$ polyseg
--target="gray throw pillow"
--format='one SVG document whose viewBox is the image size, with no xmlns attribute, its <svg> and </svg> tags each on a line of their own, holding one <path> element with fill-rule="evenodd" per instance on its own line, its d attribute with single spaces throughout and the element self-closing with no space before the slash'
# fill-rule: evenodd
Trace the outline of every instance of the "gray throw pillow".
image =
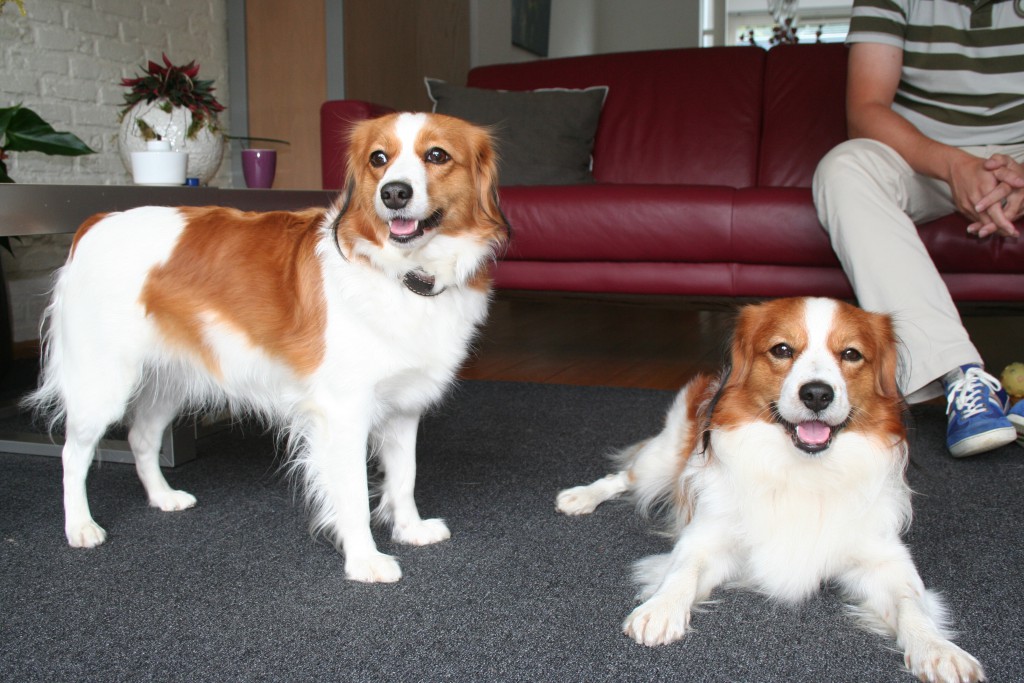
<svg viewBox="0 0 1024 683">
<path fill-rule="evenodd" d="M 452 85 L 437 79 L 426 78 L 425 83 L 436 112 L 461 118 L 476 124 L 491 127 L 498 143 L 500 185 L 555 185 L 592 183 L 591 158 L 598 121 L 608 89 L 605 85 L 579 90 L 551 89 L 528 91 L 489 90 Z"/>
</svg>

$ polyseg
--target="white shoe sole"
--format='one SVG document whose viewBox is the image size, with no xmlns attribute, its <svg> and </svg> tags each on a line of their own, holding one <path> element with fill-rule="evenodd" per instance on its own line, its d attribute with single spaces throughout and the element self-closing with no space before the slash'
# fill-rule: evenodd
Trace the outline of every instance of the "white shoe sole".
<svg viewBox="0 0 1024 683">
<path fill-rule="evenodd" d="M 1006 427 L 994 429 L 971 437 L 966 438 L 948 447 L 953 457 L 960 458 L 967 457 L 986 452 L 1012 443 L 1018 439 L 1018 430 L 1024 429 L 1024 425 L 1017 427 Z M 1021 423 L 1014 421 L 1015 425 Z"/>
<path fill-rule="evenodd" d="M 1016 440 L 1018 444 L 1024 447 L 1024 416 L 1020 416 L 1015 414 L 1008 414 L 1007 417 L 1014 426 L 1018 436 Z"/>
</svg>

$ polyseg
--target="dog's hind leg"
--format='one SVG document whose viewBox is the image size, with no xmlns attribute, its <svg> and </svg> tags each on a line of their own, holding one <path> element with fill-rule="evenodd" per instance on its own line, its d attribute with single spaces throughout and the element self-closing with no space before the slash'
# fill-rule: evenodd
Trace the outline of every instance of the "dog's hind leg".
<svg viewBox="0 0 1024 683">
<path fill-rule="evenodd" d="M 421 519 L 414 497 L 416 471 L 416 444 L 419 415 L 401 415 L 390 420 L 384 429 L 384 436 L 379 457 L 384 475 L 379 513 L 392 522 L 392 538 L 397 542 L 415 545 L 433 544 L 450 538 L 450 531 L 442 519 Z"/>
<path fill-rule="evenodd" d="M 62 452 L 65 531 L 69 544 L 74 547 L 92 548 L 104 542 L 107 533 L 92 518 L 87 499 L 86 480 L 98 444 L 109 425 L 121 419 L 132 390 L 132 377 L 105 376 L 98 369 L 104 365 L 99 360 L 91 364 L 87 360 L 85 366 L 78 366 L 75 373 L 63 382 L 66 410 L 66 440 Z"/>
<path fill-rule="evenodd" d="M 624 469 L 617 471 L 587 485 L 561 490 L 556 499 L 556 510 L 568 515 L 582 515 L 591 513 L 603 502 L 616 498 L 628 492 L 634 497 L 641 511 L 649 509 L 655 501 L 669 493 L 678 473 L 678 448 L 674 441 L 674 435 L 666 430 L 655 437 L 635 444 L 615 455 L 614 460 L 625 465 Z"/>
<path fill-rule="evenodd" d="M 96 523 L 92 517 L 87 498 L 86 483 L 89 468 L 93 460 L 96 447 L 106 430 L 106 423 L 101 427 L 82 425 L 69 416 L 66 432 L 66 441 L 62 451 L 63 473 L 63 489 L 65 520 L 65 531 L 68 542 L 72 547 L 92 548 L 103 543 L 106 538 L 106 531 Z"/>
<path fill-rule="evenodd" d="M 556 499 L 556 510 L 568 515 L 580 515 L 592 513 L 601 503 L 618 497 L 628 491 L 634 497 L 639 509 L 646 512 L 675 492 L 683 467 L 694 447 L 696 436 L 688 410 L 692 392 L 705 393 L 710 379 L 705 376 L 700 376 L 686 385 L 677 395 L 666 417 L 664 428 L 654 437 L 634 444 L 614 455 L 613 459 L 621 469 L 588 485 L 561 490 Z"/>
<path fill-rule="evenodd" d="M 624 470 L 608 475 L 590 484 L 562 490 L 556 497 L 556 509 L 564 514 L 574 516 L 592 513 L 601 503 L 618 497 L 629 489 L 630 477 L 628 471 Z"/>
<path fill-rule="evenodd" d="M 175 511 L 187 509 L 196 504 L 196 498 L 187 492 L 171 489 L 160 468 L 159 457 L 164 432 L 177 415 L 180 405 L 180 401 L 159 389 L 154 379 L 150 379 L 140 393 L 135 402 L 134 416 L 128 439 L 135 458 L 137 473 L 146 491 L 150 505 L 165 511 Z"/>
</svg>

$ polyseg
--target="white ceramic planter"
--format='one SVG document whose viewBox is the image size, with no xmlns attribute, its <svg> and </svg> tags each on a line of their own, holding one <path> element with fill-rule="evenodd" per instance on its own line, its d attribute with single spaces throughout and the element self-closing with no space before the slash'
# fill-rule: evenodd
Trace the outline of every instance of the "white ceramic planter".
<svg viewBox="0 0 1024 683">
<path fill-rule="evenodd" d="M 164 112 L 165 101 L 155 101 L 151 103 L 139 102 L 124 115 L 118 135 L 118 142 L 122 161 L 128 171 L 132 172 L 132 152 L 145 151 L 147 141 L 143 134 L 139 121 L 169 143 L 172 151 L 188 153 L 187 176 L 199 178 L 201 183 L 206 184 L 214 177 L 221 163 L 224 149 L 224 136 L 218 132 L 212 132 L 205 124 L 190 139 L 187 134 L 192 122 L 191 112 L 184 108 L 176 107 Z"/>
<path fill-rule="evenodd" d="M 134 183 L 141 185 L 158 185 L 179 186 L 185 184 L 188 153 L 172 151 L 169 142 L 163 140 L 147 142 L 147 150 L 131 152 L 131 160 Z"/>
</svg>

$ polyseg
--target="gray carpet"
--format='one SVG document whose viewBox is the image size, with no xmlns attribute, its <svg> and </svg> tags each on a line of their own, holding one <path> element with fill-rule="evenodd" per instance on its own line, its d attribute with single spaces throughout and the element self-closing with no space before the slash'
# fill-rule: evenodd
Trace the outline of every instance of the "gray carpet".
<svg viewBox="0 0 1024 683">
<path fill-rule="evenodd" d="M 310 541 L 302 507 L 277 469 L 273 439 L 254 429 L 219 433 L 199 442 L 200 459 L 168 472 L 170 482 L 198 496 L 198 507 L 178 514 L 148 509 L 132 466 L 101 464 L 90 473 L 92 513 L 109 534 L 107 545 L 91 551 L 68 549 L 63 538 L 60 463 L 53 458 L 0 454 L 0 680 L 9 681 L 851 681 L 910 681 L 890 643 L 853 625 L 836 594 L 828 590 L 798 608 L 779 607 L 750 592 L 725 591 L 692 621 L 695 629 L 682 643 L 654 649 L 637 646 L 618 627 L 635 602 L 629 576 L 632 561 L 669 547 L 623 504 L 608 504 L 590 517 L 570 519 L 555 513 L 552 500 L 560 488 L 588 481 L 606 472 L 605 453 L 659 430 L 670 392 L 467 381 L 421 427 L 418 499 L 423 515 L 446 517 L 454 538 L 431 548 L 396 547 L 382 539 L 381 549 L 398 554 L 406 576 L 398 585 L 360 585 L 344 580 L 341 559 L 326 543 Z M 959 644 L 982 660 L 992 681 L 1024 681 L 1024 505 L 1024 450 L 1015 445 L 966 461 L 954 461 L 944 453 L 942 409 L 915 408 L 910 479 L 916 491 L 914 525 L 907 538 L 926 584 L 943 592 L 951 606 Z"/>
</svg>

